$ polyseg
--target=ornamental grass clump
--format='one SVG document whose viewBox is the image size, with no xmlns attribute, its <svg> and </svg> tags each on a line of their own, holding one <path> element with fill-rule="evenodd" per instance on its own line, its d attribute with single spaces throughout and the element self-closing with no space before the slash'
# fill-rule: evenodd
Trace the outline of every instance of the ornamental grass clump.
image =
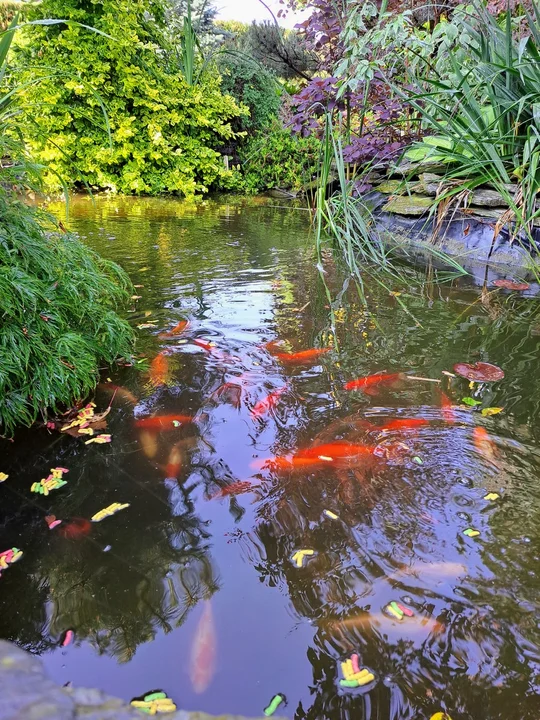
<svg viewBox="0 0 540 720">
<path fill-rule="evenodd" d="M 115 311 L 129 296 L 129 279 L 118 266 L 101 258 L 72 234 L 60 232 L 46 215 L 21 203 L 8 191 L 0 189 L 0 434 L 12 434 L 18 424 L 31 425 L 40 415 L 45 416 L 48 409 L 55 410 L 87 395 L 95 386 L 100 361 L 112 363 L 120 356 L 130 356 L 132 343 L 132 332 L 128 324 Z"/>
</svg>

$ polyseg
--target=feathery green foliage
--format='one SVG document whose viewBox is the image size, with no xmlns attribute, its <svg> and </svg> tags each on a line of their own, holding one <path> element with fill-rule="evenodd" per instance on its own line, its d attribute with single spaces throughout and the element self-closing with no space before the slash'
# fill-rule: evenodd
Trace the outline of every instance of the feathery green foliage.
<svg viewBox="0 0 540 720">
<path fill-rule="evenodd" d="M 0 427 L 4 433 L 12 433 L 17 424 L 31 425 L 40 414 L 84 397 L 96 384 L 100 360 L 112 363 L 119 356 L 129 357 L 131 350 L 132 332 L 128 324 L 117 315 L 116 308 L 128 298 L 129 280 L 119 267 L 102 259 L 71 234 L 58 232 L 43 214 L 21 203 L 5 190 L 0 190 Z"/>
</svg>

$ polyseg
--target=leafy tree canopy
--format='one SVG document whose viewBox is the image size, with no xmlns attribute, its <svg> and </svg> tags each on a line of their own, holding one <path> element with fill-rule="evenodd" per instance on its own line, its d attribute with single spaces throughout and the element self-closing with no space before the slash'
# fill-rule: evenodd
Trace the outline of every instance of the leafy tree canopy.
<svg viewBox="0 0 540 720">
<path fill-rule="evenodd" d="M 197 84 L 188 85 L 167 50 L 166 23 L 167 5 L 160 0 L 44 0 L 30 11 L 29 18 L 57 18 L 75 21 L 96 28 L 97 33 L 72 24 L 31 27 L 26 29 L 18 50 L 18 64 L 26 105 L 36 109 L 22 127 L 34 156 L 46 165 L 45 180 L 50 188 L 57 189 L 60 184 L 58 178 L 85 180 L 90 186 L 135 194 L 177 193 L 187 195 L 206 191 L 213 186 L 228 187 L 233 175 L 225 169 L 218 148 L 234 136 L 230 121 L 242 112 L 232 97 L 221 92 L 219 76 L 208 71 Z"/>
</svg>

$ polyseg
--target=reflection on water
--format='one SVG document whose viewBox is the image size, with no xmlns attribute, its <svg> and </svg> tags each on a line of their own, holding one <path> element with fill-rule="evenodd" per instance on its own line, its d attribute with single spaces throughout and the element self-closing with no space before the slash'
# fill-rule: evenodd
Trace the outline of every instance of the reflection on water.
<svg viewBox="0 0 540 720">
<path fill-rule="evenodd" d="M 327 300 L 316 269 L 306 213 L 271 207 L 259 199 L 191 204 L 169 200 L 74 200 L 72 224 L 90 245 L 125 267 L 138 290 L 129 315 L 134 325 L 144 325 L 137 350 L 149 359 L 148 373 L 126 368 L 104 373 L 94 401 L 103 410 L 118 386 L 108 424 L 113 443 L 99 447 L 43 429 L 19 433 L 13 443 L 2 441 L 1 470 L 11 477 L 0 486 L 4 513 L 0 532 L 1 548 L 21 547 L 24 557 L 2 575 L 1 635 L 42 656 L 55 680 L 99 687 L 128 699 L 160 686 L 181 708 L 258 715 L 277 692 L 286 695 L 289 704 L 278 712 L 296 718 L 412 720 L 446 709 L 453 718 L 538 720 L 540 667 L 539 590 L 539 377 L 535 301 L 505 294 L 480 303 L 477 291 L 463 284 L 432 287 L 411 271 L 408 287 L 395 288 L 413 315 L 404 313 L 394 295 L 368 281 L 367 308 L 349 289 L 331 330 Z M 496 363 L 507 371 L 503 382 L 469 389 L 467 382 L 441 374 L 459 361 Z M 355 653 L 377 679 L 364 690 L 340 687 L 340 662 Z M 68 485 L 46 497 L 30 494 L 29 487 L 57 466 L 69 468 Z M 130 507 L 98 524 L 84 521 L 112 503 L 130 503 Z M 326 256 L 326 279 L 335 294 L 341 289 L 340 269 Z M 386 381 L 345 387 L 350 381 L 385 371 L 394 376 Z M 295 358 L 293 353 L 337 345 L 340 349 Z M 459 402 L 470 395 L 483 403 L 474 409 Z M 483 417 L 484 407 L 504 407 L 502 414 Z M 53 515 L 64 522 L 50 530 L 44 517 Z M 66 648 L 60 642 L 70 628 L 76 639 Z"/>
</svg>

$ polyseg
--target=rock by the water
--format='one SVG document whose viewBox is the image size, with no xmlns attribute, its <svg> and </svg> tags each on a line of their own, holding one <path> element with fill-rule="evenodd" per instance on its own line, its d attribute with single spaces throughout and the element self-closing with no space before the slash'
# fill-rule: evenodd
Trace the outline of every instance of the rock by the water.
<svg viewBox="0 0 540 720">
<path fill-rule="evenodd" d="M 420 162 L 414 162 L 406 161 L 394 166 L 390 168 L 389 174 L 393 176 L 412 177 L 418 177 L 424 172 L 435 173 L 444 172 L 447 168 L 444 164 L 437 161 L 424 160 Z"/>
<path fill-rule="evenodd" d="M 440 184 L 443 180 L 442 176 L 432 173 L 426 173 L 428 172 L 420 174 L 420 184 L 422 192 L 430 196 L 434 196 L 437 194 Z"/>
<path fill-rule="evenodd" d="M 382 207 L 382 211 L 394 214 L 409 216 L 420 216 L 425 214 L 433 205 L 433 198 L 412 194 L 414 195 L 394 196 Z"/>
<path fill-rule="evenodd" d="M 418 192 L 423 192 L 421 183 L 415 182 L 411 183 L 404 180 L 392 179 L 387 179 L 374 188 L 376 191 L 388 195 L 403 195 Z"/>
<path fill-rule="evenodd" d="M 46 676 L 44 669 L 40 660 L 7 641 L 0 641 L 0 720 L 140 720 L 146 716 L 122 700 L 108 696 L 98 690 L 81 688 L 61 688 Z M 217 717 L 205 713 L 180 711 L 165 715 L 172 720 L 246 720 L 238 716 L 224 715 Z"/>
<path fill-rule="evenodd" d="M 494 190 L 484 189 L 477 189 L 472 194 L 471 201 L 471 205 L 483 207 L 508 207 L 508 204 L 500 193 Z"/>
</svg>

